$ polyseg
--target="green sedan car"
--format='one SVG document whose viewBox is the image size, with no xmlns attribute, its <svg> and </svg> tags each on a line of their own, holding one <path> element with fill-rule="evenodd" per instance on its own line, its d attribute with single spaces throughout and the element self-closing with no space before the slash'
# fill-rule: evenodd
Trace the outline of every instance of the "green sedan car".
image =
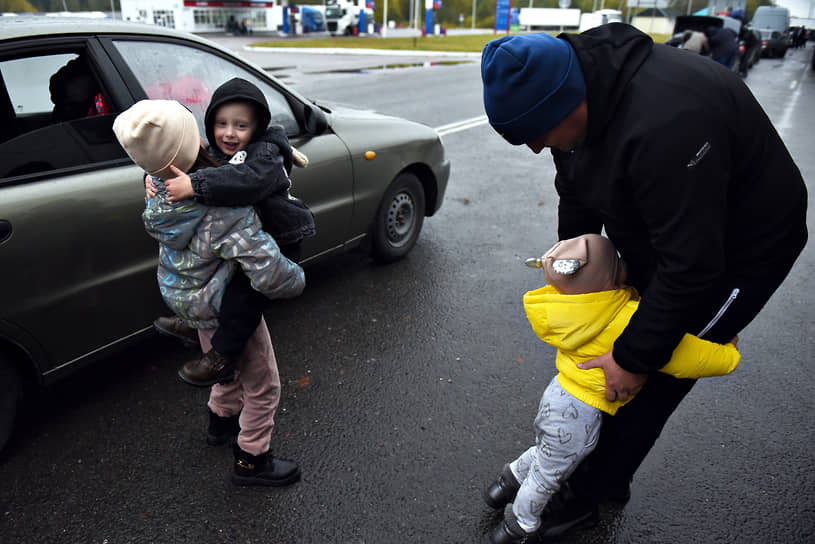
<svg viewBox="0 0 815 544">
<path fill-rule="evenodd" d="M 153 319 L 168 312 L 159 295 L 156 277 L 158 246 L 144 231 L 140 216 L 144 206 L 143 172 L 131 162 L 115 138 L 111 125 L 117 113 L 144 98 L 175 99 L 194 112 L 203 135 L 203 116 L 213 90 L 235 76 L 254 82 L 266 94 L 274 122 L 285 127 L 293 144 L 309 157 L 309 167 L 292 171 L 293 194 L 305 201 L 314 213 L 318 236 L 307 240 L 303 249 L 303 265 L 358 247 L 369 250 L 377 261 L 390 263 L 406 255 L 415 244 L 425 218 L 440 209 L 451 168 L 438 134 L 425 125 L 372 112 L 313 102 L 280 83 L 260 69 L 204 38 L 155 26 L 122 22 L 41 17 L 8 17 L 0 22 L 0 256 L 3 264 L 0 297 L 0 448 L 5 445 L 12 428 L 18 404 L 28 386 L 46 386 L 151 330 Z"/>
</svg>

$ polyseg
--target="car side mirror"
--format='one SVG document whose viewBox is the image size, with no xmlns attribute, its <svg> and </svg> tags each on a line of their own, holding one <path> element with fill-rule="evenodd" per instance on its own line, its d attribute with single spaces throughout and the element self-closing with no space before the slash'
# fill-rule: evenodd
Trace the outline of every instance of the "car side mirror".
<svg viewBox="0 0 815 544">
<path fill-rule="evenodd" d="M 304 127 L 307 133 L 314 135 L 319 135 L 325 132 L 328 127 L 328 121 L 323 111 L 318 107 L 314 105 L 306 105 L 303 111 L 303 115 Z"/>
</svg>

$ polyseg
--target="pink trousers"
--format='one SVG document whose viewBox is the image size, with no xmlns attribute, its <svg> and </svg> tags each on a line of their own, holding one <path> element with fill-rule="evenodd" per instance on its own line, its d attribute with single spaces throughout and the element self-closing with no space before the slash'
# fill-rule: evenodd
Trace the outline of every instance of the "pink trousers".
<svg viewBox="0 0 815 544">
<path fill-rule="evenodd" d="M 269 451 L 271 436 L 274 426 L 274 416 L 280 401 L 281 387 L 277 365 L 268 329 L 265 320 L 261 317 L 261 322 L 249 340 L 237 363 L 236 379 L 231 383 L 224 385 L 217 384 L 212 386 L 208 403 L 210 410 L 220 417 L 230 417 L 240 412 L 239 422 L 241 430 L 236 441 L 243 451 L 255 456 Z M 211 350 L 211 339 L 216 329 L 198 329 L 201 347 L 204 352 Z"/>
</svg>

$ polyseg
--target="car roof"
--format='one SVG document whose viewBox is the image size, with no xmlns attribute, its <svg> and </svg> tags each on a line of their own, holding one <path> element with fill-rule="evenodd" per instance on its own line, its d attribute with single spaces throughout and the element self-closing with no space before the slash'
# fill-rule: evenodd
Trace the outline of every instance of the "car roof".
<svg viewBox="0 0 815 544">
<path fill-rule="evenodd" d="M 191 33 L 151 24 L 126 21 L 115 19 L 87 18 L 63 16 L 55 17 L 39 15 L 21 15 L 12 17 L 0 17 L 0 43 L 40 36 L 101 35 L 107 34 L 116 35 L 125 35 L 150 36 L 176 38 L 205 45 L 222 52 L 227 56 L 255 69 L 259 73 L 265 73 L 264 69 L 248 59 L 239 57 L 225 47 L 215 42 Z M 303 102 L 310 102 L 307 98 L 291 87 L 287 87 L 285 92 Z"/>
<path fill-rule="evenodd" d="M 76 17 L 55 17 L 40 15 L 22 15 L 13 17 L 0 17 L 0 40 L 6 40 L 43 35 L 98 34 L 102 33 L 147 35 L 183 38 L 218 47 L 217 44 L 189 33 L 150 24 L 131 22 L 114 19 L 86 18 Z"/>
</svg>

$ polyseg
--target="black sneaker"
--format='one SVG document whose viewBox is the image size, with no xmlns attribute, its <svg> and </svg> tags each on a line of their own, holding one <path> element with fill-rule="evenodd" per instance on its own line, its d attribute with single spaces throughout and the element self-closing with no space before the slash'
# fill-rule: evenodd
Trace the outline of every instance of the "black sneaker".
<svg viewBox="0 0 815 544">
<path fill-rule="evenodd" d="M 550 500 L 541 515 L 541 525 L 537 533 L 539 538 L 543 540 L 555 538 L 574 528 L 590 527 L 596 525 L 599 520 L 598 504 L 590 499 L 579 495 L 574 492 L 568 482 L 562 485 L 560 489 Z"/>
<path fill-rule="evenodd" d="M 233 483 L 238 486 L 262 486 L 281 487 L 291 485 L 300 479 L 301 473 L 298 465 L 294 461 L 276 458 L 272 456 L 271 451 L 255 456 L 243 451 L 236 442 L 234 446 L 234 470 L 231 478 Z"/>
<path fill-rule="evenodd" d="M 222 417 L 209 410 L 209 422 L 206 443 L 212 446 L 220 446 L 229 443 L 233 443 L 240 431 L 239 419 L 239 415 L 227 417 Z"/>
<path fill-rule="evenodd" d="M 172 337 L 181 340 L 187 346 L 193 347 L 200 346 L 198 333 L 196 329 L 190 327 L 180 318 L 176 316 L 170 317 L 160 317 L 155 320 L 153 324 L 156 331 L 164 335 Z"/>
</svg>

